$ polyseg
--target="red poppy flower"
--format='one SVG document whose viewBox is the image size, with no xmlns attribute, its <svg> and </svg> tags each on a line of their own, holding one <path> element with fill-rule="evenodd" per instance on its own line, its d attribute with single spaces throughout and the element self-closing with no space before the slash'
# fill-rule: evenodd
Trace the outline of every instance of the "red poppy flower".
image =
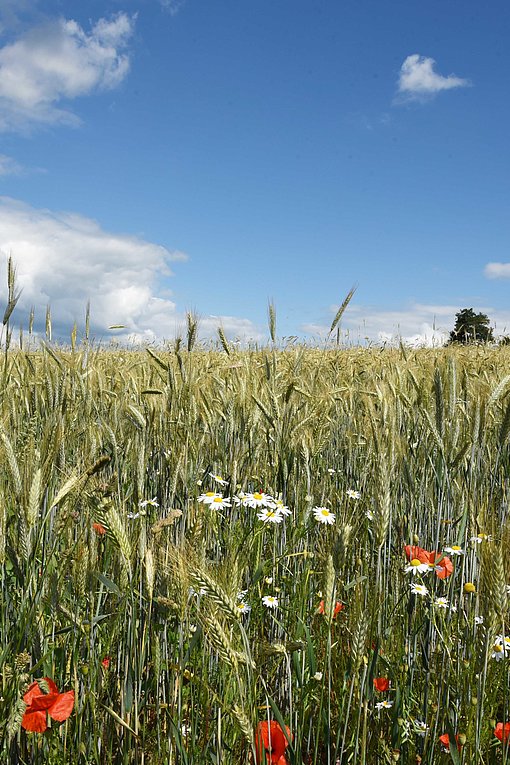
<svg viewBox="0 0 510 765">
<path fill-rule="evenodd" d="M 374 688 L 379 692 L 383 692 L 389 690 L 390 686 L 390 682 L 388 678 L 383 677 L 379 677 L 373 679 Z"/>
<path fill-rule="evenodd" d="M 44 678 L 49 689 L 47 694 L 40 687 L 36 680 L 29 687 L 23 698 L 27 706 L 21 722 L 22 727 L 26 730 L 33 732 L 44 732 L 47 728 L 47 713 L 53 719 L 59 722 L 65 721 L 71 715 L 74 705 L 74 690 L 60 694 L 56 685 L 50 678 Z"/>
<path fill-rule="evenodd" d="M 448 752 L 450 748 L 450 746 L 449 735 L 446 733 L 439 736 L 439 741 Z M 455 738 L 457 745 L 458 750 L 460 751 L 462 746 L 460 742 L 459 741 L 459 735 L 457 734 L 456 733 Z"/>
<path fill-rule="evenodd" d="M 345 606 L 341 603 L 342 602 L 336 601 L 333 613 L 333 619 L 337 616 L 339 612 L 343 610 Z M 324 614 L 325 612 L 325 601 L 321 600 L 319 605 L 318 612 L 320 614 Z"/>
<path fill-rule="evenodd" d="M 100 523 L 96 522 L 92 524 L 92 527 L 94 531 L 98 536 L 102 536 L 107 533 L 106 532 L 106 528 Z"/>
<path fill-rule="evenodd" d="M 494 731 L 494 735 L 502 742 L 507 742 L 510 735 L 510 722 L 502 723 L 503 722 L 498 722 Z"/>
<path fill-rule="evenodd" d="M 273 720 L 268 721 L 264 720 L 258 724 L 256 732 L 256 747 L 257 761 L 258 765 L 262 765 L 262 763 L 274 763 L 277 765 L 288 765 L 285 755 L 285 751 L 288 745 L 288 740 L 279 723 Z M 291 736 L 289 726 L 285 726 L 289 739 Z"/>
<path fill-rule="evenodd" d="M 111 657 L 110 656 L 106 656 L 102 659 L 101 664 L 105 669 L 108 669 L 110 665 L 111 659 Z"/>
<path fill-rule="evenodd" d="M 450 558 L 446 556 L 442 556 L 434 551 L 430 552 L 420 547 L 416 546 L 407 545 L 404 549 L 406 556 L 409 560 L 417 559 L 422 563 L 427 563 L 435 568 L 436 575 L 441 579 L 444 579 L 450 576 L 454 572 L 453 564 Z"/>
<path fill-rule="evenodd" d="M 428 562 L 427 558 L 428 554 L 426 550 L 418 546 L 412 545 L 407 545 L 404 547 L 404 551 L 408 560 L 418 559 L 422 562 Z"/>
<path fill-rule="evenodd" d="M 450 558 L 445 556 L 438 560 L 435 565 L 441 569 L 439 571 L 436 567 L 436 574 L 440 579 L 444 579 L 448 577 L 452 574 L 454 569 L 453 564 Z"/>
</svg>

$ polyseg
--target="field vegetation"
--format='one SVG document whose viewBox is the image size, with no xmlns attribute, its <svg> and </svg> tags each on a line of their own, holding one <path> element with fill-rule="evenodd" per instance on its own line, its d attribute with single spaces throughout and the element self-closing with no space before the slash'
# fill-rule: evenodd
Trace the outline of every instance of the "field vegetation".
<svg viewBox="0 0 510 765">
<path fill-rule="evenodd" d="M 431 350 L 277 347 L 237 350 L 224 338 L 216 351 L 198 348 L 191 320 L 187 339 L 165 350 L 103 349 L 85 342 L 66 349 L 48 343 L 5 352 L 1 366 L 0 438 L 0 762 L 33 765 L 75 763 L 234 765 L 258 761 L 294 765 L 361 763 L 510 763 L 506 742 L 510 727 L 508 586 L 510 582 L 509 523 L 510 349 L 475 346 Z M 284 732 L 283 744 L 266 748 L 262 730 Z"/>
</svg>

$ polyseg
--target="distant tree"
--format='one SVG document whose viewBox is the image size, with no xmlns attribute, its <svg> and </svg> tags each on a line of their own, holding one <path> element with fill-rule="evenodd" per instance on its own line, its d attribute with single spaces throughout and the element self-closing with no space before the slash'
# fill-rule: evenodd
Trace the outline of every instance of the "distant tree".
<svg viewBox="0 0 510 765">
<path fill-rule="evenodd" d="M 482 343 L 492 342 L 494 340 L 493 333 L 488 316 L 483 313 L 475 313 L 473 309 L 464 308 L 456 314 L 456 320 L 454 329 L 450 332 L 449 343 L 457 343 L 468 344 L 477 342 Z"/>
</svg>

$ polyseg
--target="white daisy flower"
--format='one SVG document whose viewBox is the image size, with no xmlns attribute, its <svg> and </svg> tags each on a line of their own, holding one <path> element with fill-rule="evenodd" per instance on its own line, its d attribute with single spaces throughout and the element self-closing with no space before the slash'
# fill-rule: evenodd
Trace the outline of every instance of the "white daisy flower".
<svg viewBox="0 0 510 765">
<path fill-rule="evenodd" d="M 155 500 L 158 498 L 154 497 L 152 499 L 144 500 L 139 503 L 139 506 L 143 508 L 148 506 L 155 507 L 155 508 L 159 507 L 159 503 Z"/>
<path fill-rule="evenodd" d="M 471 537 L 470 540 L 472 543 L 479 544 L 486 541 L 491 541 L 492 537 L 491 536 L 481 532 L 476 536 Z"/>
<path fill-rule="evenodd" d="M 500 661 L 504 659 L 505 657 L 505 649 L 503 645 L 499 644 L 495 644 L 493 647 L 493 651 L 491 655 L 491 658 L 497 660 L 495 661 Z"/>
<path fill-rule="evenodd" d="M 274 596 L 268 596 L 270 595 L 262 597 L 262 601 L 263 605 L 270 609 L 277 609 L 279 604 L 278 599 Z"/>
<path fill-rule="evenodd" d="M 430 564 L 425 562 L 421 562 L 418 558 L 413 558 L 405 568 L 405 573 L 410 573 L 414 576 L 418 574 L 425 574 L 430 572 L 434 567 Z"/>
<path fill-rule="evenodd" d="M 267 576 L 266 578 L 265 576 L 264 582 L 269 585 L 273 583 L 273 577 L 271 576 Z"/>
<path fill-rule="evenodd" d="M 127 514 L 127 518 L 131 520 L 136 519 L 139 517 L 140 517 L 141 513 L 139 512 L 137 513 L 129 513 Z"/>
<path fill-rule="evenodd" d="M 275 508 L 271 507 L 263 507 L 257 514 L 257 518 L 265 523 L 271 523 L 278 524 L 283 521 L 283 516 L 279 510 Z"/>
<path fill-rule="evenodd" d="M 319 682 L 322 681 L 323 677 L 323 673 L 319 671 L 318 671 L 313 675 L 313 679 Z"/>
<path fill-rule="evenodd" d="M 312 508 L 313 515 L 314 513 L 315 520 L 323 524 L 331 525 L 334 524 L 336 516 L 328 508 L 324 507 L 316 507 Z"/>
<path fill-rule="evenodd" d="M 453 556 L 459 556 L 464 554 L 464 550 L 459 546 L 457 545 L 451 545 L 453 546 L 445 547 L 443 551 Z"/>
<path fill-rule="evenodd" d="M 425 736 L 428 730 L 428 727 L 425 722 L 421 720 L 416 719 L 413 721 L 414 731 L 415 733 L 420 736 Z"/>
<path fill-rule="evenodd" d="M 218 484 L 222 486 L 226 486 L 228 483 L 228 481 L 224 479 L 220 476 L 209 472 L 209 476 L 215 480 Z"/>
<path fill-rule="evenodd" d="M 415 583 L 411 583 L 410 587 L 411 589 L 412 594 L 417 595 L 424 597 L 428 595 L 429 593 L 428 589 L 424 586 L 425 585 Z"/>
<path fill-rule="evenodd" d="M 229 497 L 224 498 L 220 495 L 216 495 L 210 503 L 208 503 L 210 507 L 217 510 L 221 510 L 225 508 L 231 508 L 231 502 Z"/>
<path fill-rule="evenodd" d="M 384 709 L 388 709 L 392 707 L 393 703 L 392 701 L 384 700 L 383 701 L 376 703 L 375 708 L 378 710 Z"/>
<path fill-rule="evenodd" d="M 242 590 L 244 591 L 239 591 L 237 594 L 237 600 L 240 601 L 244 600 L 245 596 L 246 597 L 248 590 Z"/>
<path fill-rule="evenodd" d="M 263 492 L 256 492 L 252 493 L 245 493 L 243 500 L 243 505 L 248 507 L 255 508 L 274 505 L 274 501 L 273 497 Z"/>
<path fill-rule="evenodd" d="M 434 602 L 434 604 L 436 607 L 455 612 L 457 610 L 455 606 L 451 606 L 449 602 L 446 597 L 437 597 Z"/>
<path fill-rule="evenodd" d="M 361 498 L 361 494 L 358 490 L 348 489 L 346 492 L 348 498 L 358 500 Z"/>
<path fill-rule="evenodd" d="M 331 475 L 332 475 L 336 474 L 336 470 L 332 468 L 327 468 L 327 472 Z"/>
<path fill-rule="evenodd" d="M 477 626 L 482 625 L 484 621 L 483 616 L 475 616 L 474 621 L 475 626 Z"/>
<path fill-rule="evenodd" d="M 211 504 L 215 498 L 220 497 L 221 499 L 222 495 L 217 493 L 218 492 L 207 492 L 205 493 L 204 493 L 199 496 L 197 501 L 204 504 Z"/>
<path fill-rule="evenodd" d="M 493 647 L 493 651 L 490 657 L 498 661 L 503 660 L 510 651 L 510 636 L 502 635 L 497 635 Z"/>
<path fill-rule="evenodd" d="M 288 516 L 292 514 L 292 511 L 285 505 L 281 499 L 277 499 L 276 501 L 275 499 L 275 506 L 278 511 L 284 516 Z"/>
<path fill-rule="evenodd" d="M 236 608 L 239 613 L 241 614 L 245 614 L 250 612 L 251 610 L 251 606 L 246 603 L 247 602 L 241 601 L 236 604 Z"/>
</svg>

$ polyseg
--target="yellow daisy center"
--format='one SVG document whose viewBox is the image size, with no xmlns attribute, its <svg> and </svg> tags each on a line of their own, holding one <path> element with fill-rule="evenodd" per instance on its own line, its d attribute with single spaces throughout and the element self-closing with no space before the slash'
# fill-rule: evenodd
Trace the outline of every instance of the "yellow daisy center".
<svg viewBox="0 0 510 765">
<path fill-rule="evenodd" d="M 421 561 L 419 559 L 415 558 L 410 561 L 410 565 L 416 567 L 421 565 Z"/>
<path fill-rule="evenodd" d="M 329 510 L 325 508 L 321 510 L 321 514 L 326 517 L 328 517 L 330 514 Z"/>
<path fill-rule="evenodd" d="M 455 551 L 460 551 L 461 549 L 461 547 L 457 545 L 452 545 L 451 549 Z"/>
<path fill-rule="evenodd" d="M 223 501 L 221 497 L 215 497 L 213 501 L 214 502 L 221 503 Z"/>
<path fill-rule="evenodd" d="M 215 494 L 215 492 L 207 492 L 205 496 L 209 497 L 213 497 Z"/>
<path fill-rule="evenodd" d="M 253 495 L 254 499 L 259 500 L 261 500 L 263 497 L 264 496 L 260 493 L 254 493 Z"/>
</svg>

